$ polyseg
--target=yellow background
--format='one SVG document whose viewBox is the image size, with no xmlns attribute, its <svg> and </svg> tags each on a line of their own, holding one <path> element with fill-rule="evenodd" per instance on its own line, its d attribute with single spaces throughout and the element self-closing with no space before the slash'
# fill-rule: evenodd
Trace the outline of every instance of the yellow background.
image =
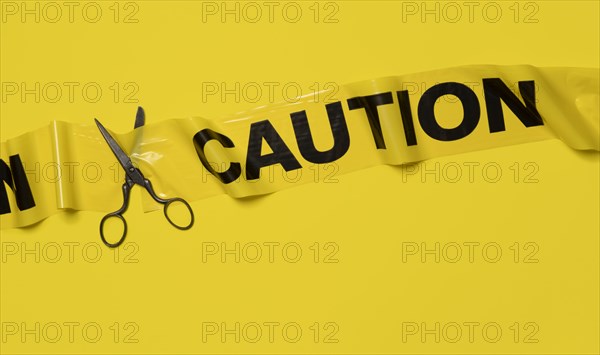
<svg viewBox="0 0 600 355">
<path fill-rule="evenodd" d="M 101 246 L 97 229 L 102 213 L 65 211 L 29 228 L 2 231 L 0 314 L 2 325 L 2 354 L 97 353 L 214 353 L 459 354 L 472 353 L 595 354 L 599 352 L 599 186 L 598 153 L 574 152 L 557 139 L 427 161 L 408 168 L 382 166 L 336 177 L 334 182 L 310 184 L 261 197 L 237 200 L 224 195 L 192 203 L 198 221 L 190 233 L 174 230 L 158 212 L 143 214 L 137 188 L 126 216 L 129 223 L 128 243 L 116 253 Z M 63 2 L 56 2 L 63 12 L 57 23 L 53 6 L 39 1 L 40 17 L 1 14 L 1 82 L 26 83 L 30 88 L 56 82 L 98 83 L 103 92 L 97 103 L 88 102 L 77 88 L 71 103 L 63 85 L 63 97 L 54 104 L 44 97 L 12 95 L 1 101 L 1 141 L 46 125 L 51 119 L 88 123 L 96 116 L 117 133 L 131 130 L 137 104 L 146 108 L 148 122 L 195 115 L 215 117 L 286 99 L 281 87 L 298 84 L 306 95 L 316 85 L 337 84 L 467 64 L 518 64 L 597 67 L 599 60 L 599 7 L 596 1 L 489 2 L 477 2 L 471 21 L 464 2 L 456 2 L 463 12 L 458 18 L 454 6 L 439 1 L 440 18 L 406 14 L 416 6 L 435 10 L 436 2 L 362 1 L 311 2 L 275 2 L 272 22 L 265 2 L 256 2 L 263 12 L 257 23 L 254 8 L 240 1 L 240 19 L 204 13 L 211 6 L 235 8 L 235 2 L 163 1 L 96 2 L 103 15 L 92 24 L 93 4 L 75 1 L 72 23 Z M 223 83 L 232 88 L 258 82 L 264 89 L 259 100 L 215 95 L 203 99 L 203 83 Z M 256 263 L 205 253 L 215 243 L 249 248 L 262 244 L 263 257 Z M 414 244 L 431 248 L 440 242 L 441 262 L 402 252 Z M 240 324 L 240 337 L 203 334 L 203 324 L 224 323 L 228 329 Z M 403 325 L 414 323 L 432 329 L 439 322 L 441 337 L 403 334 Z M 481 335 L 482 325 L 494 323 L 502 329 L 502 337 L 494 344 Z M 295 344 L 281 335 L 282 326 L 296 322 L 303 334 Z M 283 245 L 299 245 L 303 256 L 295 264 L 282 256 Z M 498 263 L 481 254 L 483 245 L 497 245 L 503 251 Z M 455 264 L 444 259 L 453 243 L 462 245 L 463 257 Z M 499 167 L 503 175 L 495 184 L 480 169 L 487 164 Z M 303 13 L 295 24 L 280 11 L 296 4 Z M 471 263 L 463 243 L 479 242 Z M 271 343 L 263 323 L 279 322 Z M 471 343 L 463 323 L 479 322 Z M 254 322 L 262 325 L 263 335 L 255 344 L 252 340 Z M 453 344 L 454 330 L 447 324 L 462 324 L 463 336 Z M 278 242 L 272 263 L 263 243 Z M 451 168 L 461 165 L 463 176 L 454 183 Z M 471 182 L 466 164 L 479 163 Z M 89 337 L 98 326 L 103 332 L 94 344 Z M 325 256 L 336 250 L 336 263 L 325 263 Z M 77 325 L 71 342 L 65 323 Z M 278 84 L 271 98 L 265 82 Z M 503 10 L 497 22 L 492 22 L 495 7 Z M 524 341 L 532 329 L 537 331 L 531 344 Z M 420 175 L 425 169 L 434 170 L 438 164 L 440 173 Z M 316 263 L 313 247 L 317 242 L 320 252 Z M 324 342 L 334 328 L 334 343 Z M 35 1 L 19 6 L 35 9 Z M 321 330 L 315 339 L 314 322 Z M 121 88 L 115 98 L 114 82 Z M 64 333 L 56 336 L 56 323 Z M 514 324 L 521 330 L 515 339 Z M 514 244 L 520 252 L 515 261 Z M 535 250 L 534 260 L 525 258 Z M 87 338 L 81 332 L 91 328 Z"/>
</svg>

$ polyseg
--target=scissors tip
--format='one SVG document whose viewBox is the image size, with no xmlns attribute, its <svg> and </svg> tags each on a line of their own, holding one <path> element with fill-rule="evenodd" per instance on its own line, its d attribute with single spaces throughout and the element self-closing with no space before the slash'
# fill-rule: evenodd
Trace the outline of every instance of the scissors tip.
<svg viewBox="0 0 600 355">
<path fill-rule="evenodd" d="M 103 124 L 101 124 L 99 120 L 95 118 L 94 119 L 94 120 L 96 124 L 99 128 L 104 128 Z"/>
<path fill-rule="evenodd" d="M 139 105 L 136 113 L 136 117 L 134 125 L 134 129 L 139 127 L 144 126 L 145 122 L 145 114 L 144 109 L 140 106 Z"/>
<path fill-rule="evenodd" d="M 103 135 L 104 135 L 106 130 L 104 126 L 100 122 L 98 119 L 94 118 L 94 120 L 98 128 Z M 108 133 L 107 131 L 106 133 Z"/>
</svg>

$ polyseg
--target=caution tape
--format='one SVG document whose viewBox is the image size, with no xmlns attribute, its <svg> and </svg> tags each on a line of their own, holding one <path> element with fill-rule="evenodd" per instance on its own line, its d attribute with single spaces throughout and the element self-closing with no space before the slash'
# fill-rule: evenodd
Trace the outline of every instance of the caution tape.
<svg viewBox="0 0 600 355">
<path fill-rule="evenodd" d="M 599 69 L 569 68 L 538 68 L 530 66 L 467 66 L 401 76 L 381 78 L 342 86 L 337 92 L 323 91 L 299 98 L 296 102 L 285 102 L 218 119 L 200 118 L 172 119 L 141 127 L 124 134 L 114 134 L 120 145 L 131 148 L 132 160 L 153 183 L 160 197 L 179 196 L 191 201 L 223 193 L 238 197 L 264 194 L 327 177 L 330 173 L 341 174 L 381 164 L 399 165 L 448 155 L 556 138 L 577 150 L 600 150 L 599 125 Z M 35 223 L 63 209 L 111 211 L 120 207 L 123 173 L 90 116 L 90 124 L 83 125 L 54 121 L 48 126 L 2 142 L 0 149 L 0 219 L 2 228 L 22 227 Z M 143 203 L 147 211 L 157 208 L 149 199 Z M 110 127 L 110 118 L 99 115 L 99 119 Z"/>
</svg>

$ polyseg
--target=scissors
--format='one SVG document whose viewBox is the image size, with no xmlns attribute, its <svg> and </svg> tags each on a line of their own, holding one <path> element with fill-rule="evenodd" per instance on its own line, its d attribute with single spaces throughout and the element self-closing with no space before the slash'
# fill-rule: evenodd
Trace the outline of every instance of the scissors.
<svg viewBox="0 0 600 355">
<path fill-rule="evenodd" d="M 123 216 L 128 207 L 131 188 L 136 184 L 145 188 L 152 198 L 157 202 L 164 205 L 163 211 L 168 222 L 176 228 L 182 230 L 187 230 L 191 228 L 194 222 L 194 214 L 188 202 L 183 199 L 178 197 L 167 199 L 160 198 L 155 192 L 150 181 L 146 178 L 139 169 L 134 166 L 129 156 L 128 156 L 100 122 L 96 118 L 95 121 L 102 135 L 126 173 L 126 177 L 125 182 L 122 186 L 123 196 L 123 204 L 121 208 L 104 216 L 100 223 L 100 236 L 105 245 L 111 248 L 115 248 L 119 246 L 124 242 L 127 232 L 127 224 Z M 103 228 L 106 221 L 111 218 L 117 218 L 122 221 L 124 227 L 122 236 L 117 242 L 113 243 L 108 242 L 105 237 Z M 187 208 L 190 214 L 190 221 L 188 225 L 181 226 L 172 221 L 168 213 L 168 208 L 175 202 L 180 202 Z M 143 110 L 139 107 L 136 119 L 136 127 L 143 124 Z"/>
</svg>

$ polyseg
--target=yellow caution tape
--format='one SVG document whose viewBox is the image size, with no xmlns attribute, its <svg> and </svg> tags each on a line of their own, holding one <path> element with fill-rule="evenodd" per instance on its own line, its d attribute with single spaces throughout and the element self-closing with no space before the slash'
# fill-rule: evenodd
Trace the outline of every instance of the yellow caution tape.
<svg viewBox="0 0 600 355">
<path fill-rule="evenodd" d="M 189 201 L 223 193 L 238 197 L 270 193 L 302 183 L 327 180 L 329 176 L 382 164 L 398 165 L 448 155 L 516 144 L 558 138 L 574 149 L 600 151 L 599 124 L 599 69 L 567 68 L 539 68 L 528 66 L 466 66 L 416 74 L 382 78 L 342 86 L 338 91 L 326 90 L 288 102 L 260 108 L 221 119 L 190 118 L 166 120 L 115 136 L 121 146 L 130 148 L 132 160 L 152 183 L 160 197 L 179 196 Z M 1 143 L 0 154 L 0 219 L 2 228 L 21 227 L 35 223 L 62 209 L 112 211 L 120 206 L 124 173 L 90 117 L 90 125 L 78 125 L 55 121 L 48 126 Z M 146 211 L 157 207 L 149 200 L 145 200 Z M 110 118 L 99 116 L 102 121 L 110 128 Z"/>
</svg>

